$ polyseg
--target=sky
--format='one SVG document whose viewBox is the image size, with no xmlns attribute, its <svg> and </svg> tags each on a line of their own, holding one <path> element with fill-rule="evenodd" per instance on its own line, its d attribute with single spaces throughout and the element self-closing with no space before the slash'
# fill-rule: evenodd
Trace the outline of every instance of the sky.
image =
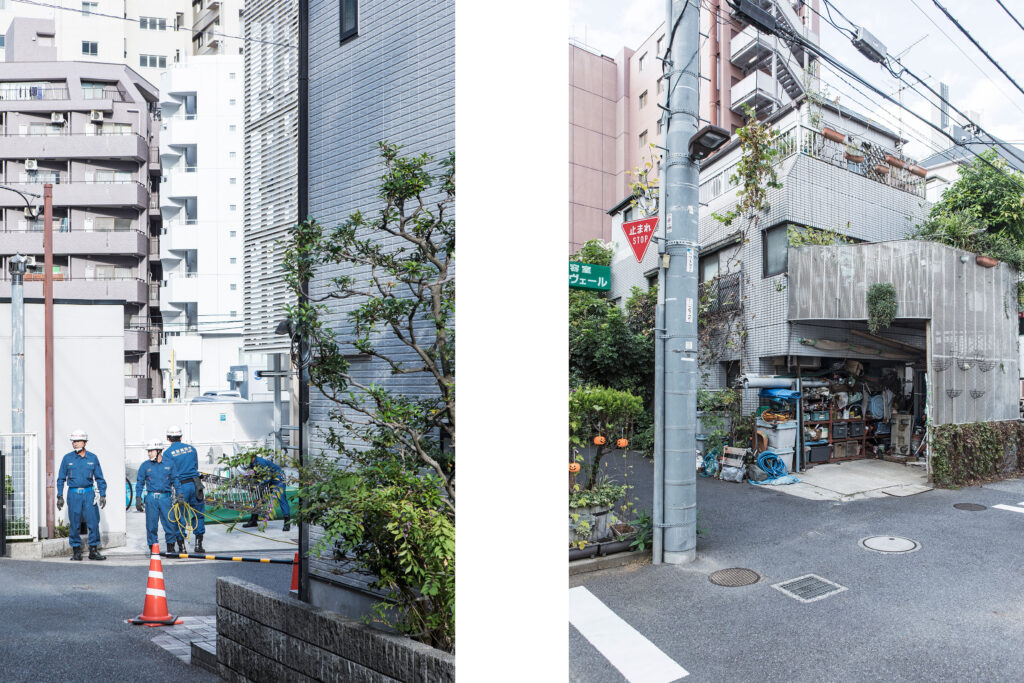
<svg viewBox="0 0 1024 683">
<path fill-rule="evenodd" d="M 1024 143 L 1024 96 L 940 11 L 932 0 L 831 0 L 834 7 L 882 41 L 890 55 L 899 55 L 903 64 L 937 90 L 939 81 L 949 85 L 951 103 L 966 113 L 979 112 L 979 118 L 971 117 L 991 134 L 1015 143 Z M 666 6 L 665 0 L 569 0 L 569 36 L 612 57 L 624 46 L 636 48 L 664 21 Z M 974 37 L 991 56 L 1024 88 L 1024 33 L 994 0 L 939 0 L 942 4 Z M 867 96 L 846 85 L 833 73 L 823 68 L 823 80 L 830 100 L 838 95 L 842 104 L 865 114 L 892 130 L 900 129 L 908 140 L 906 151 L 911 158 L 921 159 L 950 144 L 934 142 L 932 129 L 895 105 L 883 104 L 881 98 L 859 85 Z M 850 44 L 849 37 L 822 21 L 821 48 L 887 93 L 896 97 L 900 83 L 879 65 L 870 62 Z M 919 96 L 904 88 L 903 102 L 917 113 L 930 119 L 931 106 Z M 1003 4 L 1024 24 L 1024 0 L 1003 0 Z M 841 17 L 833 13 L 837 24 L 846 26 Z M 825 14 L 824 1 L 819 0 L 819 11 Z"/>
</svg>

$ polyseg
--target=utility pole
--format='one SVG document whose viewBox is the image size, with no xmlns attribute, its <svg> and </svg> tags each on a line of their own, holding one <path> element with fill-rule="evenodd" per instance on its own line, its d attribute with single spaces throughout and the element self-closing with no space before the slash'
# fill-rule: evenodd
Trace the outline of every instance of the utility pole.
<svg viewBox="0 0 1024 683">
<path fill-rule="evenodd" d="M 54 464 L 55 452 L 54 425 L 54 355 L 53 284 L 53 184 L 47 183 L 43 185 L 44 205 L 44 279 L 43 283 L 44 307 L 45 436 L 46 506 L 46 526 L 48 539 L 54 538 L 55 496 Z"/>
<path fill-rule="evenodd" d="M 654 560 L 672 564 L 688 563 L 696 559 L 696 472 L 695 459 L 697 366 L 698 362 L 697 315 L 698 206 L 698 165 L 690 158 L 689 145 L 699 125 L 699 3 L 695 0 L 667 0 L 667 25 L 670 30 L 671 51 L 666 71 L 668 75 L 668 121 L 663 179 L 667 269 L 664 275 L 664 371 L 663 390 L 664 421 L 662 433 L 656 435 L 664 445 L 663 481 L 655 483 L 663 487 L 662 557 Z"/>
<path fill-rule="evenodd" d="M 11 331 L 11 432 L 20 435 L 25 432 L 25 371 L 24 338 L 25 323 L 24 314 L 24 275 L 26 271 L 27 259 L 19 253 L 9 259 L 8 264 L 12 280 Z M 10 505 L 14 505 L 20 494 L 21 508 L 17 509 L 23 516 L 26 494 L 24 436 L 16 436 L 12 440 L 10 475 L 12 479 L 13 495 Z M 0 529 L 0 536 L 6 536 L 6 526 Z"/>
</svg>

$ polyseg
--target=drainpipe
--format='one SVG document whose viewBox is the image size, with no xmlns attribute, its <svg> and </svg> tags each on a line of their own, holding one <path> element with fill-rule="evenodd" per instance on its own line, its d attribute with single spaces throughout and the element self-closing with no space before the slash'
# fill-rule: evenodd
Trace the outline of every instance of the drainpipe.
<svg viewBox="0 0 1024 683">
<path fill-rule="evenodd" d="M 297 195 L 297 218 L 300 223 L 308 218 L 308 149 L 309 127 L 308 121 L 309 103 L 309 0 L 298 0 L 298 94 Z M 305 455 L 308 451 L 309 431 L 306 423 L 309 412 L 309 374 L 306 366 L 308 342 L 301 331 L 298 340 L 298 370 L 299 374 L 298 417 L 298 457 L 300 468 L 305 465 Z M 309 527 L 305 522 L 299 524 L 299 600 L 310 603 L 310 584 L 308 559 Z M 300 303 L 308 301 L 308 282 L 303 282 Z M 299 505 L 303 502 L 300 496 Z"/>
</svg>

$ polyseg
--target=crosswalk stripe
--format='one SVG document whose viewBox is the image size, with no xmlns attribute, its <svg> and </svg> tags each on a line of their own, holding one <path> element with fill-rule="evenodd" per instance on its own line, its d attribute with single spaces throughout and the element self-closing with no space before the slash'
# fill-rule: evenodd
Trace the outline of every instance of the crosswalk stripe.
<svg viewBox="0 0 1024 683">
<path fill-rule="evenodd" d="M 569 622 L 631 683 L 667 683 L 688 676 L 688 672 L 616 614 L 583 586 L 569 589 Z"/>
<path fill-rule="evenodd" d="M 1020 507 L 1008 505 L 998 504 L 991 507 L 998 509 L 1017 512 L 1024 513 L 1024 507 Z M 1024 503 L 1020 504 L 1024 506 Z"/>
</svg>

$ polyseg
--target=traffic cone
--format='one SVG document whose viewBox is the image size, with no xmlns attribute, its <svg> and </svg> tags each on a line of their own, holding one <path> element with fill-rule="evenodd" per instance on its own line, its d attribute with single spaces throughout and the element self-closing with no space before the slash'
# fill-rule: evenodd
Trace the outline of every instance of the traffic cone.
<svg viewBox="0 0 1024 683">
<path fill-rule="evenodd" d="M 295 552 L 293 563 L 293 569 L 290 593 L 296 595 L 298 594 L 299 568 L 299 553 Z"/>
<path fill-rule="evenodd" d="M 169 614 L 166 597 L 161 561 L 158 544 L 153 544 L 143 613 L 129 622 L 138 625 L 156 626 L 181 624 L 183 620 L 178 620 Z"/>
</svg>

